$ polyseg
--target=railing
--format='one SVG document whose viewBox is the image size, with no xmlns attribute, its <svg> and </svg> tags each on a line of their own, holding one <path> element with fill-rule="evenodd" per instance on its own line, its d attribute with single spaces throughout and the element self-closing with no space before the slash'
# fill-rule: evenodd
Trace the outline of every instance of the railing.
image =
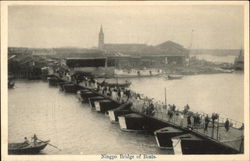
<svg viewBox="0 0 250 161">
<path fill-rule="evenodd" d="M 219 117 L 213 121 L 210 114 L 210 116 L 204 113 L 188 113 L 184 114 L 183 111 L 172 111 L 163 104 L 161 103 L 154 103 L 154 111 L 148 114 L 160 120 L 166 121 L 177 126 L 188 129 L 194 132 L 209 138 L 213 139 L 229 146 L 239 151 L 242 151 L 244 136 L 243 138 L 244 132 L 244 124 L 237 121 L 219 116 Z M 133 99 L 130 101 L 133 102 L 133 107 L 132 107 L 134 111 L 146 114 L 147 108 L 149 108 L 149 103 L 147 103 L 143 100 Z M 210 119 L 206 127 L 206 123 L 205 119 L 207 115 Z M 229 125 L 227 129 L 225 121 L 226 122 L 228 119 Z"/>
</svg>

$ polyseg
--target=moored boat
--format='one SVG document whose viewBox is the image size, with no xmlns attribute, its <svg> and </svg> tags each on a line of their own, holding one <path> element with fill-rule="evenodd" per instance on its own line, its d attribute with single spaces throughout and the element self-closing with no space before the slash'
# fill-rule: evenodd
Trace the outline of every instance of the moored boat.
<svg viewBox="0 0 250 161">
<path fill-rule="evenodd" d="M 118 122 L 118 118 L 119 116 L 131 113 L 133 112 L 130 110 L 130 108 L 132 105 L 132 103 L 125 103 L 123 104 L 117 108 L 113 110 L 110 110 L 108 111 L 110 120 L 112 123 Z"/>
<path fill-rule="evenodd" d="M 42 150 L 48 145 L 49 141 L 49 140 L 47 141 L 40 141 L 35 144 L 33 142 L 31 143 L 9 143 L 8 146 L 8 153 L 11 154 L 36 154 L 40 152 Z"/>
<path fill-rule="evenodd" d="M 239 56 L 235 58 L 234 65 L 234 69 L 237 70 L 242 70 L 243 72 L 244 68 L 244 54 L 242 49 L 241 48 Z"/>
<path fill-rule="evenodd" d="M 64 91 L 67 93 L 77 93 L 78 90 L 82 89 L 82 87 L 73 83 L 66 83 L 68 84 L 64 84 L 63 87 Z"/>
<path fill-rule="evenodd" d="M 15 84 L 14 77 L 12 74 L 9 74 L 8 77 L 8 87 L 9 89 L 14 88 Z"/>
<path fill-rule="evenodd" d="M 124 78 L 142 77 L 150 77 L 159 76 L 163 73 L 162 72 L 161 70 L 153 69 L 135 70 L 137 69 L 127 70 L 121 70 L 115 69 L 114 73 L 115 77 Z"/>
<path fill-rule="evenodd" d="M 166 79 L 171 80 L 178 79 L 182 79 L 184 77 L 181 75 L 168 75 L 167 74 Z"/>
<path fill-rule="evenodd" d="M 93 97 L 97 97 L 98 95 L 95 93 L 91 91 L 84 91 L 86 92 L 82 92 L 81 95 L 81 99 L 82 103 L 89 103 L 89 98 Z"/>
<path fill-rule="evenodd" d="M 172 137 L 173 137 L 184 134 L 185 132 L 182 130 L 176 129 L 178 128 L 169 127 L 165 127 L 155 131 L 154 133 L 158 147 L 164 149 L 170 149 L 174 148 L 172 146 L 172 139 L 171 141 Z"/>
<path fill-rule="evenodd" d="M 116 108 L 120 105 L 119 104 L 113 101 L 106 99 L 102 100 L 99 100 L 95 101 L 95 110 L 98 112 L 105 113 L 112 109 Z"/>
<path fill-rule="evenodd" d="M 14 88 L 15 84 L 16 83 L 12 80 L 9 80 L 8 83 L 8 87 L 9 89 Z"/>
<path fill-rule="evenodd" d="M 64 91 L 64 85 L 67 84 L 71 84 L 71 82 L 59 82 L 58 85 L 59 85 L 59 89 L 62 91 Z"/>
<path fill-rule="evenodd" d="M 207 138 L 200 137 L 190 133 L 188 134 L 186 134 L 178 136 L 172 138 L 174 153 L 177 154 L 235 154 L 239 152 L 234 149 L 230 148 L 226 148 L 221 144 L 219 144 L 210 140 Z"/>
<path fill-rule="evenodd" d="M 97 97 L 92 97 L 88 98 L 89 102 L 91 108 L 95 108 L 95 101 L 102 100 L 106 99 L 102 96 L 95 96 Z"/>
<path fill-rule="evenodd" d="M 121 116 L 118 117 L 119 121 L 120 129 L 123 131 L 131 131 L 140 132 L 145 131 L 146 122 L 146 118 L 143 116 L 136 113 L 132 113 L 128 114 Z"/>
<path fill-rule="evenodd" d="M 63 80 L 55 76 L 50 76 L 52 77 L 48 77 L 48 81 L 50 86 L 56 86 L 61 82 L 65 82 Z"/>
<path fill-rule="evenodd" d="M 128 88 L 132 83 L 128 81 L 127 81 L 123 83 L 110 83 L 106 82 L 102 83 L 98 83 L 98 84 L 104 86 L 102 85 L 107 86 L 111 88 L 115 87 L 124 88 Z"/>
</svg>

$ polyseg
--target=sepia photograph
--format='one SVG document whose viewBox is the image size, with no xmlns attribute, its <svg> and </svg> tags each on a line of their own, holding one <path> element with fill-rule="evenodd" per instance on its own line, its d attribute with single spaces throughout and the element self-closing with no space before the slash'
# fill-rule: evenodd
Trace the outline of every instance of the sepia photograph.
<svg viewBox="0 0 250 161">
<path fill-rule="evenodd" d="M 249 33 L 248 2 L 195 2 L 191 3 L 181 2 L 161 2 L 157 1 L 145 2 L 104 2 L 71 2 L 67 1 L 47 2 L 1 2 L 1 70 L 1 110 L 2 152 L 4 160 L 18 160 L 24 157 L 32 157 L 56 156 L 63 160 L 60 156 L 77 156 L 79 160 L 86 160 L 85 156 L 92 156 L 97 160 L 140 160 L 175 159 L 181 156 L 211 156 L 220 158 L 225 155 L 225 161 L 236 157 L 235 160 L 249 160 Z"/>
</svg>

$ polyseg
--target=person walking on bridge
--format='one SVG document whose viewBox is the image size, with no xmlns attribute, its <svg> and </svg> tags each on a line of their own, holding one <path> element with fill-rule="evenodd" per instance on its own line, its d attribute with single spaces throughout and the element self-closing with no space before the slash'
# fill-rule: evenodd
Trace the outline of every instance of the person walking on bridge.
<svg viewBox="0 0 250 161">
<path fill-rule="evenodd" d="M 229 122 L 228 117 L 225 123 L 225 128 L 228 133 L 229 130 L 229 124 L 230 126 Z"/>
<path fill-rule="evenodd" d="M 209 115 L 206 115 L 205 120 L 204 132 L 205 132 L 209 131 L 206 129 L 208 129 L 208 125 L 210 121 L 209 117 L 207 116 Z"/>
</svg>

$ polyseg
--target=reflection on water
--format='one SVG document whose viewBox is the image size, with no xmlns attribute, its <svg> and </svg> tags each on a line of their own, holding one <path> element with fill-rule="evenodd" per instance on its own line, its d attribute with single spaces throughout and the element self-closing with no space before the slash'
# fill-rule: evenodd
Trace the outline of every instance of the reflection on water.
<svg viewBox="0 0 250 161">
<path fill-rule="evenodd" d="M 20 142 L 24 136 L 30 136 L 36 133 L 41 140 L 50 139 L 53 144 L 64 150 L 61 151 L 49 146 L 42 152 L 46 154 L 101 154 L 110 153 L 114 154 L 127 153 L 131 153 L 136 154 L 141 153 L 164 154 L 172 153 L 171 151 L 161 150 L 157 147 L 154 137 L 150 135 L 122 132 L 119 128 L 119 124 L 111 124 L 108 117 L 102 114 L 97 113 L 91 110 L 88 105 L 79 103 L 75 95 L 67 94 L 60 92 L 58 88 L 49 87 L 47 83 L 40 81 L 16 81 L 16 89 L 8 91 L 9 100 L 8 113 L 9 142 Z M 188 103 L 193 110 L 207 112 L 207 113 L 218 112 L 237 120 L 243 121 L 243 74 L 219 74 L 215 75 L 207 75 L 187 76 L 180 80 L 166 80 L 163 78 L 153 78 L 131 79 L 132 83 L 131 88 L 139 93 L 143 93 L 147 96 L 155 98 L 157 100 L 164 100 L 164 88 L 167 87 L 167 103 L 176 104 L 181 110 L 184 105 Z"/>
</svg>

